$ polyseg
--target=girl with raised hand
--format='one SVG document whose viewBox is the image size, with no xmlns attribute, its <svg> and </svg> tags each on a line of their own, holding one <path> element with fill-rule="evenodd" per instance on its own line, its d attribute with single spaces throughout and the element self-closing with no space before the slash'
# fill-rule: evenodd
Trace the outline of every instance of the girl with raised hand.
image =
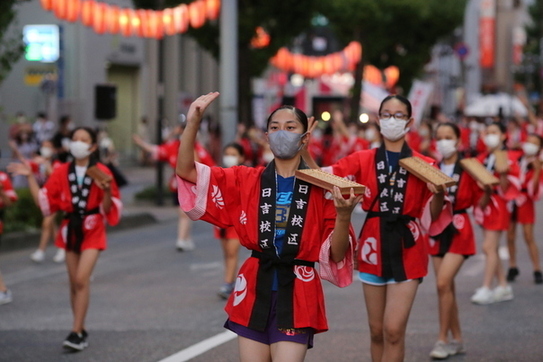
<svg viewBox="0 0 543 362">
<path fill-rule="evenodd" d="M 275 157 L 266 167 L 251 168 L 243 166 L 234 166 L 229 168 L 209 167 L 194 161 L 192 150 L 204 111 L 219 94 L 215 92 L 200 97 L 193 102 L 188 113 L 188 122 L 182 138 L 177 165 L 180 205 L 192 219 L 202 219 L 222 228 L 234 226 L 242 245 L 253 252 L 240 269 L 234 290 L 225 305 L 228 318 L 225 327 L 237 333 L 241 361 L 303 361 L 308 348 L 312 347 L 314 334 L 326 331 L 328 327 L 325 313 L 323 292 L 319 275 L 314 268 L 315 262 L 320 262 L 319 273 L 343 287 L 352 281 L 352 253 L 350 221 L 352 210 L 362 197 L 354 195 L 353 189 L 346 200 L 337 187 L 332 194 L 295 177 L 295 170 L 307 168 L 299 153 L 309 139 L 310 124 L 306 115 L 300 110 L 290 106 L 279 107 L 268 117 L 266 138 Z"/>
</svg>

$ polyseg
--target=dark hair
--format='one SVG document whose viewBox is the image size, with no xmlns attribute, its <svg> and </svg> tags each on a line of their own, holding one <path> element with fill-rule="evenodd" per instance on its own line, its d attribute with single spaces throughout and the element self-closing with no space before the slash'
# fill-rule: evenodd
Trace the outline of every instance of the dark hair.
<svg viewBox="0 0 543 362">
<path fill-rule="evenodd" d="M 87 132 L 90 135 L 92 144 L 97 144 L 97 135 L 96 131 L 89 127 L 80 126 L 80 127 L 75 128 L 70 134 L 70 139 L 72 139 L 75 133 L 79 130 L 83 130 Z"/>
<path fill-rule="evenodd" d="M 274 110 L 269 116 L 267 120 L 267 124 L 266 128 L 268 128 L 272 118 L 275 113 L 281 110 L 289 110 L 294 113 L 297 119 L 302 123 L 304 130 L 304 132 L 307 132 L 308 128 L 308 118 L 306 114 L 301 110 L 293 106 L 289 105 L 284 105 Z"/>
<path fill-rule="evenodd" d="M 543 137 L 539 135 L 534 133 L 531 133 L 526 136 L 528 137 L 536 137 L 539 141 L 539 150 L 543 149 Z"/>
<path fill-rule="evenodd" d="M 408 117 L 411 117 L 412 113 L 412 107 L 410 101 L 406 98 L 400 95 L 395 94 L 391 95 L 390 95 L 383 99 L 383 100 L 380 105 L 378 113 L 380 114 L 383 107 L 386 102 L 392 99 L 396 99 L 402 103 L 407 107 L 407 111 Z"/>
<path fill-rule="evenodd" d="M 499 128 L 500 132 L 503 134 L 507 134 L 507 129 L 505 125 L 502 122 L 496 121 L 493 122 L 487 125 L 487 128 L 493 125 Z"/>
<path fill-rule="evenodd" d="M 242 146 L 239 144 L 235 142 L 233 142 L 226 145 L 223 150 L 225 150 L 228 148 L 233 148 L 237 150 L 240 156 L 244 157 L 245 156 L 245 152 Z"/>
<path fill-rule="evenodd" d="M 445 122 L 443 123 L 439 123 L 437 127 L 436 126 L 436 130 L 443 126 L 447 126 L 451 128 L 452 128 L 453 131 L 458 139 L 462 138 L 461 137 L 461 133 L 460 129 L 457 124 L 456 124 L 452 122 Z"/>
<path fill-rule="evenodd" d="M 45 112 L 38 112 L 37 114 L 37 118 L 45 118 L 43 119 L 47 118 L 47 116 Z"/>
<path fill-rule="evenodd" d="M 65 125 L 70 121 L 71 117 L 68 115 L 65 115 L 61 116 L 59 121 L 60 125 Z"/>
</svg>

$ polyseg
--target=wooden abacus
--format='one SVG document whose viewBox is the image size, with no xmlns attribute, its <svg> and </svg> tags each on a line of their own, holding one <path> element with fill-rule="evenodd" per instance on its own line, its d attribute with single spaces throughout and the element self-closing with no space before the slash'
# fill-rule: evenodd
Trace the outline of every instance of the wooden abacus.
<svg viewBox="0 0 543 362">
<path fill-rule="evenodd" d="M 470 176 L 484 185 L 494 186 L 500 183 L 499 179 L 490 172 L 484 166 L 478 159 L 474 158 L 465 158 L 460 161 L 461 166 Z"/>
<path fill-rule="evenodd" d="M 441 186 L 445 188 L 455 185 L 456 181 L 438 169 L 418 157 L 407 157 L 409 158 L 404 158 L 399 161 L 400 166 L 404 168 L 422 181 L 431 183 L 436 186 Z"/>
<path fill-rule="evenodd" d="M 507 151 L 503 150 L 496 150 L 498 151 L 494 151 L 495 159 L 495 169 L 504 170 L 508 170 L 509 168 L 509 162 L 508 158 Z"/>
<path fill-rule="evenodd" d="M 355 194 L 364 194 L 365 190 L 365 186 L 350 180 L 323 171 L 319 169 L 305 169 L 301 170 L 296 170 L 295 174 L 297 178 L 330 191 L 332 191 L 334 186 L 338 187 L 343 195 L 349 195 L 352 187 Z"/>
<path fill-rule="evenodd" d="M 87 168 L 86 174 L 94 180 L 99 183 L 109 182 L 112 180 L 112 176 L 99 169 L 96 165 Z"/>
</svg>

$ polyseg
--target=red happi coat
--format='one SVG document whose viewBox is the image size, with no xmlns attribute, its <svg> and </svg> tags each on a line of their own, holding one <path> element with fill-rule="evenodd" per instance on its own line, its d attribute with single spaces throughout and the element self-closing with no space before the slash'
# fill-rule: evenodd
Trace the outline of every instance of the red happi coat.
<svg viewBox="0 0 543 362">
<path fill-rule="evenodd" d="M 474 255 L 476 251 L 474 232 L 470 218 L 466 210 L 473 206 L 476 206 L 484 193 L 479 187 L 474 179 L 466 172 L 462 170 L 457 185 L 451 187 L 457 187 L 455 198 L 451 200 L 453 209 L 453 215 L 452 224 L 457 231 L 454 235 L 450 246 L 448 252 L 464 255 Z M 429 240 L 429 251 L 430 255 L 440 255 L 440 241 L 430 237 Z"/>
<path fill-rule="evenodd" d="M 408 226 L 416 245 L 409 248 L 402 247 L 403 268 L 407 279 L 414 279 L 423 277 L 427 275 L 428 261 L 427 243 L 423 239 L 424 230 L 428 230 L 432 234 L 438 234 L 450 223 L 452 215 L 450 204 L 446 203 L 439 219 L 432 223 L 429 207 L 429 202 L 432 196 L 425 182 L 421 181 L 412 174 L 407 174 L 407 185 L 403 202 L 403 215 L 407 215 L 416 219 L 409 222 Z M 365 211 L 379 212 L 379 188 L 376 170 L 376 154 L 379 149 L 371 149 L 357 152 L 341 160 L 330 168 L 323 168 L 337 175 L 351 179 L 366 186 L 366 191 L 362 206 Z M 366 218 L 358 243 L 358 265 L 359 271 L 379 276 L 383 275 L 381 224 L 381 217 Z M 435 161 L 413 151 L 413 156 L 419 157 L 431 164 Z M 421 229 L 421 221 L 424 227 Z"/>
<path fill-rule="evenodd" d="M 485 229 L 489 230 L 502 231 L 508 230 L 511 214 L 508 206 L 508 202 L 518 197 L 521 189 L 519 177 L 520 171 L 518 163 L 519 153 L 515 151 L 507 151 L 509 169 L 507 173 L 507 177 L 509 184 L 507 190 L 502 190 L 500 185 L 495 186 L 493 194 L 491 195 L 489 203 L 483 211 L 480 207 L 474 207 L 474 220 Z M 486 152 L 476 157 L 483 165 L 490 153 Z M 492 169 L 495 176 L 499 178 L 499 174 Z"/>
<path fill-rule="evenodd" d="M 222 228 L 233 227 L 236 231 L 243 246 L 254 251 L 262 251 L 259 242 L 259 202 L 261 191 L 261 176 L 265 169 L 261 167 L 255 168 L 236 166 L 230 168 L 210 167 L 196 163 L 198 177 L 196 185 L 177 177 L 179 201 L 182 208 L 193 220 L 201 219 Z M 323 262 L 334 264 L 331 260 L 322 260 L 329 256 L 329 243 L 335 223 L 336 212 L 331 198 L 326 199 L 324 190 L 311 185 L 307 210 L 296 259 L 312 262 L 321 262 L 320 272 L 323 277 Z M 313 328 L 317 334 L 328 330 L 321 280 L 314 268 L 303 266 L 293 266 L 295 275 L 293 297 L 293 311 L 294 328 Z M 225 309 L 230 320 L 248 327 L 256 301 L 257 274 L 259 266 L 259 259 L 251 257 L 244 262 L 238 273 L 235 289 L 228 300 Z M 344 261 L 352 260 L 352 248 L 349 249 Z M 343 261 L 335 265 L 340 269 Z M 352 278 L 352 268 L 348 274 Z M 354 233 L 350 237 L 354 241 Z"/>
<path fill-rule="evenodd" d="M 0 183 L 2 187 L 3 191 L 12 202 L 16 202 L 18 198 L 16 193 L 14 189 L 13 188 L 11 181 L 9 177 L 6 173 L 0 171 Z M 4 227 L 3 221 L 0 217 L 0 235 L 3 233 Z M 3 200 L 0 197 L 0 212 L 1 210 L 2 212 L 5 207 Z"/>
<path fill-rule="evenodd" d="M 87 202 L 86 210 L 100 209 L 100 213 L 85 216 L 83 223 L 83 240 L 82 245 L 89 243 L 99 249 L 104 250 L 106 247 L 106 239 L 105 224 L 115 225 L 119 222 L 122 211 L 122 203 L 120 199 L 120 194 L 114 179 L 111 181 L 112 205 L 109 212 L 105 213 L 101 206 L 104 196 L 104 192 L 93 182 L 91 186 Z M 72 198 L 72 194 L 68 178 L 70 163 L 64 163 L 54 169 L 49 178 L 39 192 L 39 205 L 44 216 L 48 216 L 59 211 L 63 211 L 68 213 L 73 211 Z M 66 232 L 68 223 L 68 219 L 63 219 L 60 226 L 55 243 L 56 247 L 65 248 L 66 242 Z M 98 162 L 96 166 L 105 173 L 112 176 L 111 172 L 108 167 Z"/>
<path fill-rule="evenodd" d="M 522 224 L 535 224 L 535 201 L 539 200 L 542 193 L 543 183 L 540 175 L 539 183 L 538 187 L 534 187 L 534 172 L 533 168 L 529 166 L 530 159 L 523 155 L 519 160 L 520 172 L 519 178 L 520 182 L 520 193 L 513 201 L 516 208 L 516 221 Z"/>
<path fill-rule="evenodd" d="M 178 154 L 178 150 L 180 145 L 180 140 L 177 139 L 173 141 L 162 144 L 157 146 L 153 146 L 152 158 L 158 161 L 167 162 L 174 171 L 177 163 Z M 209 153 L 199 142 L 195 142 L 195 150 L 199 160 L 202 163 L 209 166 L 215 166 L 215 162 Z M 175 192 L 177 190 L 177 186 L 175 174 L 170 178 L 169 187 L 171 192 Z"/>
</svg>

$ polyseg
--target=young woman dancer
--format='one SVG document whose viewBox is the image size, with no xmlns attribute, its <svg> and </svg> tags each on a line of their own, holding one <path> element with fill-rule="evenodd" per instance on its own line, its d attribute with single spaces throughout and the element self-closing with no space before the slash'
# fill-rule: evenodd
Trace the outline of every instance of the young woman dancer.
<svg viewBox="0 0 543 362">
<path fill-rule="evenodd" d="M 77 352 L 88 346 L 85 320 L 90 298 L 90 277 L 101 251 L 106 249 L 106 239 L 105 224 L 116 225 L 120 219 L 122 206 L 118 189 L 108 168 L 103 164 L 96 162 L 94 153 L 97 147 L 96 133 L 91 128 L 79 127 L 74 130 L 71 137 L 70 152 L 75 160 L 57 167 L 41 189 L 28 165 L 21 163 L 11 163 L 7 169 L 14 174 L 23 175 L 28 178 L 30 190 L 36 203 L 41 209 L 44 215 L 49 215 L 61 210 L 66 214 L 61 224 L 55 245 L 66 249 L 66 263 L 70 284 L 70 298 L 73 316 L 72 330 L 62 345 Z M 86 172 L 90 166 L 95 166 L 104 173 L 110 176 L 111 181 L 94 181 Z"/>
<path fill-rule="evenodd" d="M 541 165 L 540 154 L 543 143 L 541 137 L 535 134 L 530 134 L 522 145 L 523 155 L 520 160 L 520 170 L 521 192 L 519 196 L 513 201 L 513 206 L 512 217 L 507 236 L 507 242 L 509 253 L 509 268 L 507 276 L 507 280 L 511 282 L 519 275 L 519 271 L 516 260 L 516 247 L 515 243 L 516 235 L 516 227 L 517 223 L 522 224 L 523 234 L 533 267 L 534 282 L 537 284 L 543 284 L 543 277 L 540 264 L 538 248 L 534 236 L 535 210 L 535 202 L 540 198 L 542 190 L 541 181 Z"/>
<path fill-rule="evenodd" d="M 321 276 L 333 270 L 347 279 L 339 280 L 339 285 L 347 285 L 352 277 L 352 268 L 347 267 L 352 257 L 350 223 L 351 212 L 362 196 L 355 196 L 353 190 L 346 200 L 336 187 L 331 198 L 328 192 L 294 177 L 296 169 L 306 167 L 300 156 L 300 149 L 307 143 L 309 126 L 307 117 L 302 111 L 290 106 L 279 107 L 268 117 L 267 138 L 275 158 L 266 168 L 238 166 L 229 168 L 209 167 L 195 162 L 191 155 L 202 115 L 207 107 L 219 94 L 215 92 L 200 97 L 192 103 L 188 113 L 188 123 L 182 138 L 177 165 L 180 204 L 191 218 L 204 220 L 221 227 L 233 226 L 239 236 L 241 244 L 251 250 L 252 254 L 241 267 L 237 277 L 235 288 L 228 300 L 226 308 L 228 318 L 225 327 L 237 333 L 241 361 L 302 361 L 312 344 L 313 334 L 328 330 L 325 312 L 322 285 L 314 267 L 315 262 L 320 261 Z"/>
<path fill-rule="evenodd" d="M 485 266 L 482 287 L 477 289 L 471 300 L 474 304 L 488 304 L 514 299 L 512 288 L 507 283 L 499 255 L 499 242 L 502 232 L 507 231 L 509 227 L 510 215 L 507 205 L 508 201 L 515 199 L 519 194 L 520 186 L 518 160 L 518 152 L 507 151 L 507 165 L 496 164 L 496 156 L 494 152 L 505 150 L 506 129 L 503 124 L 496 122 L 487 126 L 483 140 L 487 148 L 486 152 L 477 157 L 489 171 L 493 172 L 500 180 L 500 184 L 494 187 L 489 204 L 483 208 L 477 206 L 474 210 L 474 219 L 483 229 L 483 242 L 482 246 L 485 257 Z M 494 278 L 497 280 L 497 287 L 491 290 Z"/>
<path fill-rule="evenodd" d="M 443 359 L 456 354 L 465 352 L 463 347 L 461 330 L 455 293 L 455 284 L 454 279 L 463 264 L 464 260 L 476 252 L 474 233 L 467 211 L 472 206 L 486 207 L 490 199 L 491 188 L 487 187 L 483 190 L 470 175 L 464 172 L 460 164 L 461 157 L 459 151 L 461 140 L 461 130 L 455 123 L 440 123 L 436 130 L 436 144 L 438 152 L 443 156 L 439 166 L 443 172 L 457 181 L 457 185 L 448 188 L 448 196 L 453 206 L 453 220 L 441 234 L 430 237 L 429 252 L 432 258 L 435 273 L 438 296 L 439 318 L 439 332 L 438 339 L 430 353 L 430 358 Z M 452 338 L 449 344 L 449 331 Z"/>
<path fill-rule="evenodd" d="M 427 184 L 408 172 L 399 165 L 399 160 L 406 157 L 417 156 L 429 163 L 434 161 L 413 151 L 404 140 L 409 126 L 413 122 L 411 104 L 406 98 L 398 95 L 392 95 L 385 98 L 380 105 L 378 122 L 383 139 L 383 143 L 379 148 L 357 152 L 344 158 L 334 165 L 322 169 L 340 176 L 351 178 L 366 186 L 366 192 L 362 207 L 368 214 L 358 241 L 358 259 L 359 277 L 362 282 L 366 305 L 371 336 L 371 353 L 373 361 L 400 361 L 404 360 L 405 340 L 405 333 L 409 315 L 418 286 L 427 272 L 428 257 L 427 248 L 423 239 L 423 229 L 429 230 L 430 234 L 438 234 L 451 222 L 452 212 L 449 202 L 444 203 L 444 190 L 438 190 L 433 184 Z"/>
</svg>

